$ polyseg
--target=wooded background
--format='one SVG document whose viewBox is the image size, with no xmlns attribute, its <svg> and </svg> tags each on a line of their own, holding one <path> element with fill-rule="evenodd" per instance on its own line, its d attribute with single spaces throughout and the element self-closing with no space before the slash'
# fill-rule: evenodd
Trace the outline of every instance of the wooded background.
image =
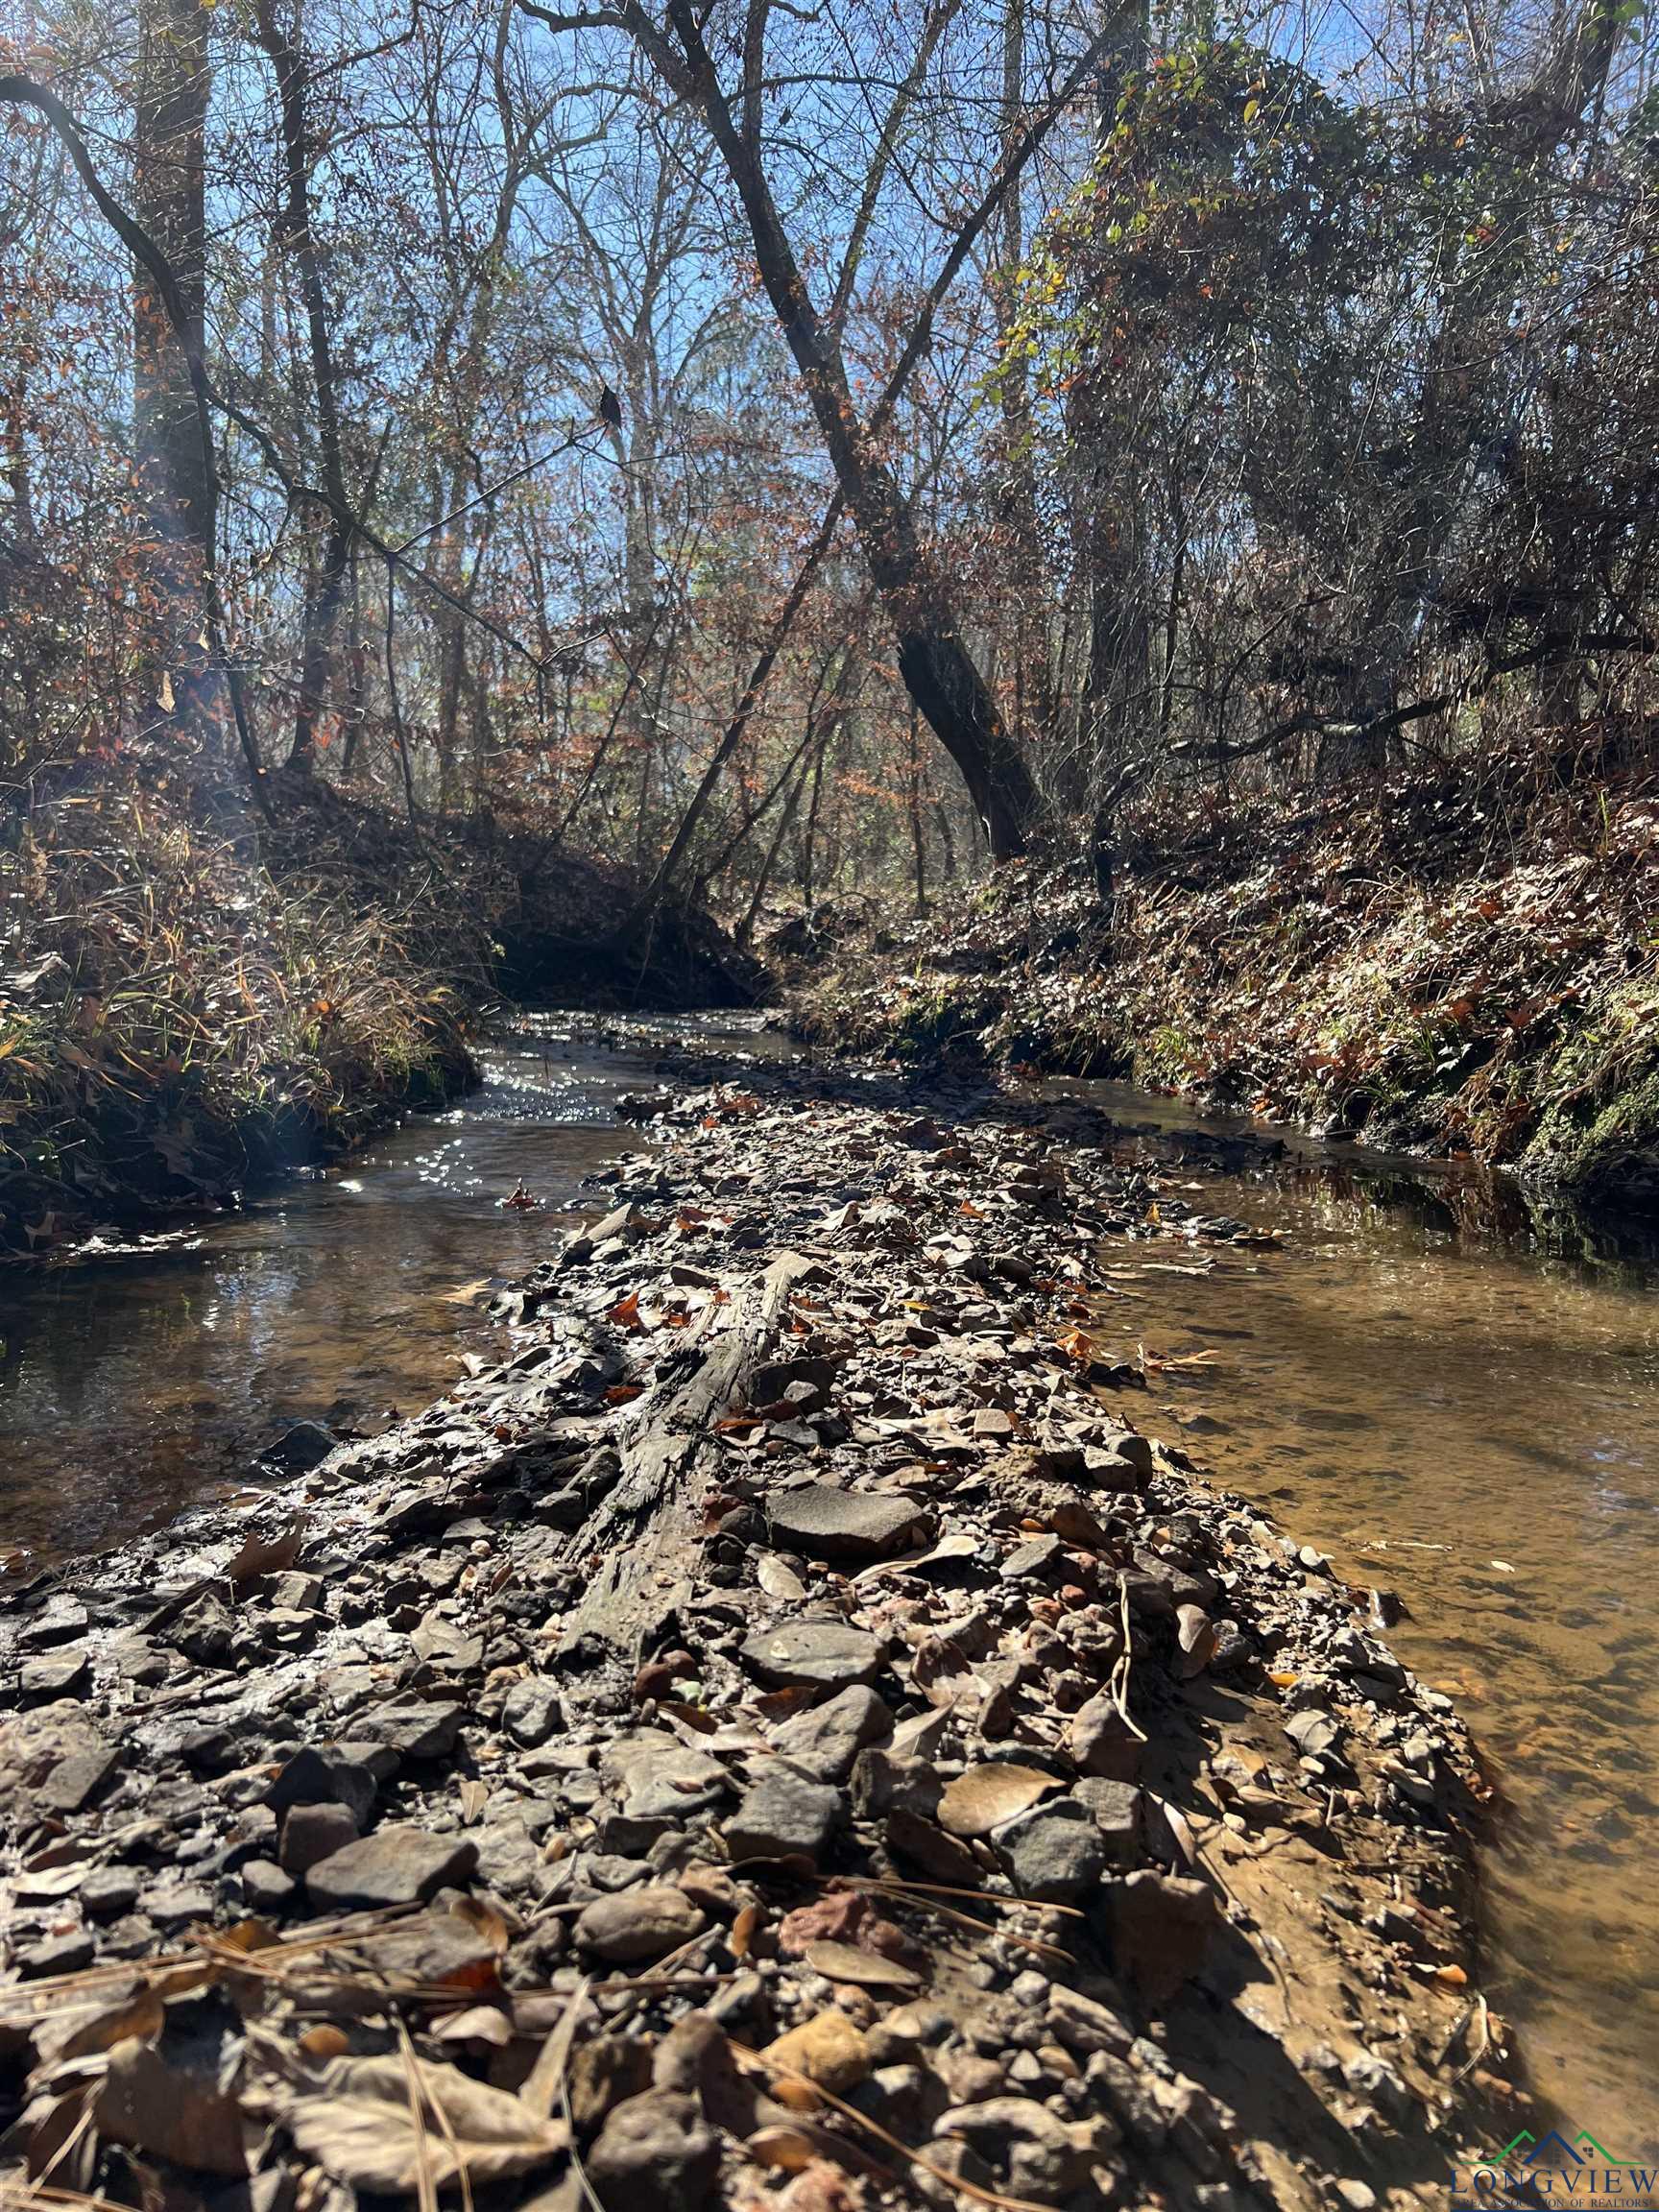
<svg viewBox="0 0 1659 2212">
<path fill-rule="evenodd" d="M 747 929 L 769 887 L 815 902 L 844 886 L 929 887 L 1040 835 L 1104 848 L 1126 792 L 1328 779 L 1540 736 L 1551 746 L 1650 744 L 1659 452 L 1659 111 L 1650 24 L 1637 0 L 1310 0 L 1300 7 L 1061 0 L 6 0 L 0 77 L 0 799 L 20 816 L 111 759 L 237 805 L 281 806 L 282 767 L 354 788 L 416 818 L 479 811 L 635 866 L 648 889 L 714 889 Z"/>
</svg>

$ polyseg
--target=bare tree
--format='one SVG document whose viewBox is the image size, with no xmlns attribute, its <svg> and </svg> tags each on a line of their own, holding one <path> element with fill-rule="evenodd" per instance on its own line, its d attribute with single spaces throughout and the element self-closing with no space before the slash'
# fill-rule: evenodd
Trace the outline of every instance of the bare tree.
<svg viewBox="0 0 1659 2212">
<path fill-rule="evenodd" d="M 916 515 L 854 396 L 843 347 L 832 322 L 815 303 L 774 193 L 766 163 L 767 41 L 773 0 L 749 0 L 742 23 L 740 75 L 729 93 L 707 41 L 703 19 L 688 0 L 667 0 L 660 20 L 637 0 L 565 16 L 524 0 L 527 10 L 558 30 L 609 26 L 627 34 L 648 59 L 667 91 L 699 111 L 733 186 L 752 240 L 760 280 L 795 361 L 838 485 L 897 637 L 899 667 L 907 689 L 962 773 L 998 858 L 1022 851 L 1040 811 L 1037 786 L 964 639 L 962 622 L 923 540 Z M 1027 131 L 1002 167 L 992 204 L 976 207 L 955 241 L 963 260 L 1037 139 Z"/>
</svg>

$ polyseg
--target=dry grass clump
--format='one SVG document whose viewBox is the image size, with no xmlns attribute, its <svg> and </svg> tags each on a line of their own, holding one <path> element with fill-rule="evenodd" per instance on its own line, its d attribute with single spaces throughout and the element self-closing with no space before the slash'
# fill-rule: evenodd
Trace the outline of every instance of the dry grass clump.
<svg viewBox="0 0 1659 2212">
<path fill-rule="evenodd" d="M 63 797 L 14 824 L 0 855 L 0 1242 L 38 1250 L 88 1216 L 128 1214 L 136 1206 L 223 1197 L 255 1173 L 333 1149 L 399 1106 L 437 1099 L 465 1069 L 461 994 L 409 950 L 409 927 L 395 908 L 364 904 L 355 912 L 311 889 L 275 880 L 254 856 L 137 788 L 108 786 Z"/>
</svg>

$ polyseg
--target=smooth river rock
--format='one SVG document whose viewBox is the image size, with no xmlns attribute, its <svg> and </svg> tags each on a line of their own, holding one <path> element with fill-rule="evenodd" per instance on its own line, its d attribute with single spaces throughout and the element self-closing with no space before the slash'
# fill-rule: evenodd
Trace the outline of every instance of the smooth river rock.
<svg viewBox="0 0 1659 2212">
<path fill-rule="evenodd" d="M 832 1484 L 813 1484 L 774 1494 L 765 1503 L 773 1543 L 824 1559 L 871 1559 L 910 1547 L 929 1531 L 932 1516 L 925 1505 L 902 1495 L 856 1493 Z"/>
<path fill-rule="evenodd" d="M 881 1669 L 883 1652 L 876 1638 L 833 1620 L 788 1622 L 749 1638 L 740 1648 L 744 1663 L 767 1680 L 781 1685 L 818 1685 L 838 1689 L 873 1680 Z"/>
<path fill-rule="evenodd" d="M 608 1962 L 629 1963 L 659 1959 L 696 1937 L 707 1925 L 706 1915 L 685 1891 L 666 1886 L 654 1886 L 603 1895 L 586 1908 L 576 1922 L 576 1940 L 581 1947 Z"/>
</svg>

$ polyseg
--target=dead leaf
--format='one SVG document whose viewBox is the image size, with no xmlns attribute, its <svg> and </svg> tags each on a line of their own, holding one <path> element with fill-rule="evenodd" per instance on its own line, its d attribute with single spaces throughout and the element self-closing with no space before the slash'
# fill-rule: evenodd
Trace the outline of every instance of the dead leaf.
<svg viewBox="0 0 1659 2212">
<path fill-rule="evenodd" d="M 793 2110 L 805 2113 L 820 2111 L 824 2103 L 815 2087 L 805 2080 L 781 2078 L 773 2082 L 770 2093 L 774 2102 Z"/>
<path fill-rule="evenodd" d="M 806 1596 L 806 1585 L 785 1563 L 770 1552 L 762 1552 L 757 1565 L 757 1580 L 768 1595 L 784 1599 L 801 1599 Z"/>
<path fill-rule="evenodd" d="M 1167 1800 L 1146 1791 L 1142 1800 L 1142 1816 L 1148 1845 L 1153 1855 L 1190 1871 L 1197 1866 L 1197 1850 L 1190 1827 L 1183 1813 Z"/>
<path fill-rule="evenodd" d="M 519 2101 L 536 2118 L 546 2122 L 562 2093 L 568 2058 L 589 1984 L 586 1977 L 577 1984 L 562 2016 L 550 2032 L 519 2092 Z"/>
<path fill-rule="evenodd" d="M 511 2023 L 497 2007 L 482 2005 L 469 2008 L 443 2020 L 431 2032 L 441 2042 L 458 2042 L 478 2041 L 502 2049 L 514 2040 L 514 2030 Z"/>
<path fill-rule="evenodd" d="M 807 1965 L 830 1980 L 871 1989 L 914 1992 L 925 1985 L 923 1977 L 899 1961 L 844 1942 L 826 1939 L 809 1942 L 803 1955 Z"/>
<path fill-rule="evenodd" d="M 460 1896 L 450 1908 L 452 1915 L 464 1922 L 488 1943 L 496 1956 L 504 1956 L 510 1946 L 511 1933 L 507 1920 L 499 1911 L 471 1896 Z"/>
<path fill-rule="evenodd" d="M 941 1827 L 960 1839 L 983 1837 L 1062 1787 L 1051 1774 L 1012 1763 L 987 1762 L 970 1768 L 947 1787 L 936 1815 Z"/>
<path fill-rule="evenodd" d="M 788 2173 L 800 2173 L 815 2162 L 820 2154 L 813 2141 L 802 2131 L 785 2126 L 778 2125 L 759 2129 L 748 2138 L 744 2146 L 746 2152 L 756 2163 L 773 2170 Z"/>
<path fill-rule="evenodd" d="M 214 1936 L 215 1946 L 244 1956 L 277 1946 L 280 1939 L 268 1923 L 256 1917 L 249 1916 Z"/>
<path fill-rule="evenodd" d="M 424 2164 L 437 2187 L 464 2176 L 469 2185 L 478 2186 L 522 2175 L 565 2152 L 570 2140 L 567 2126 L 538 2115 L 527 2102 L 478 2082 L 457 2069 L 414 2059 L 412 2079 L 403 2062 L 393 2057 L 340 2058 L 316 2071 L 309 2090 L 285 2085 L 276 2111 L 300 2153 L 334 2178 L 366 2190 L 415 2195 Z M 417 2090 L 425 2115 L 437 2116 L 422 2141 L 411 2111 L 411 2095 Z"/>
<path fill-rule="evenodd" d="M 90 2190 L 101 2150 L 98 2139 L 86 2117 L 88 2091 L 86 2083 L 79 2083 L 62 2095 L 45 2095 L 31 2100 L 9 2132 L 9 2149 L 13 2143 L 24 2146 L 29 2178 L 37 2181 L 49 2176 L 57 2189 Z"/>
<path fill-rule="evenodd" d="M 156 2050 L 135 2036 L 117 2044 L 92 2104 L 98 2131 L 106 2139 L 198 2171 L 240 2177 L 248 2172 L 243 2115 L 237 2103 L 205 2081 L 170 2065 Z"/>
<path fill-rule="evenodd" d="M 1183 1657 L 1179 1671 L 1182 1679 L 1190 1679 L 1204 1670 L 1214 1653 L 1217 1638 L 1214 1626 L 1203 1610 L 1195 1605 L 1184 1604 L 1177 1607 L 1177 1639 Z"/>
<path fill-rule="evenodd" d="M 17 1879 L 14 1892 L 21 1902 L 52 1902 L 69 1895 L 80 1887 L 91 1869 L 85 1863 L 46 1867 L 26 1872 Z"/>
<path fill-rule="evenodd" d="M 297 1519 L 277 1537 L 267 1539 L 250 1532 L 224 1572 L 236 1589 L 266 1575 L 287 1572 L 295 1565 L 301 1548 L 305 1525 L 303 1518 Z"/>
<path fill-rule="evenodd" d="M 861 1582 L 894 1573 L 911 1575 L 922 1573 L 930 1566 L 967 1559 L 975 1556 L 981 1548 L 981 1539 L 964 1531 L 946 1535 L 931 1550 L 917 1555 L 902 1555 L 894 1559 L 878 1561 L 858 1571 L 854 1581 Z"/>
<path fill-rule="evenodd" d="M 34 2041 L 38 2059 L 55 2063 L 108 2050 L 128 2038 L 150 2041 L 161 2032 L 165 2010 L 158 1993 L 147 1980 L 137 1978 L 87 1994 L 93 2001 L 87 2006 L 68 2005 L 51 2011 L 35 2028 Z"/>
</svg>

